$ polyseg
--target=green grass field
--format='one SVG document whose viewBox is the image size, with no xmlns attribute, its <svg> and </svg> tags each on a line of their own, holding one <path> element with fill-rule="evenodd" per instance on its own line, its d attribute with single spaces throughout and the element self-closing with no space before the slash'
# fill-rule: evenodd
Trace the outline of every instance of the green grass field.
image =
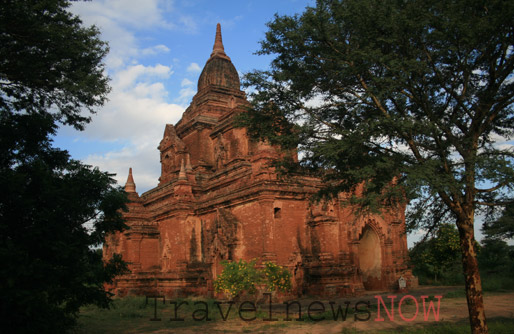
<svg viewBox="0 0 514 334">
<path fill-rule="evenodd" d="M 452 322 L 435 322 L 411 324 L 406 324 L 393 329 L 355 330 L 354 316 L 352 311 L 353 303 L 349 309 L 347 320 L 334 322 L 330 310 L 320 313 L 316 313 L 316 317 L 325 317 L 324 321 L 316 322 L 309 319 L 304 312 L 302 316 L 302 321 L 296 321 L 297 317 L 296 309 L 292 309 L 291 317 L 292 321 L 284 321 L 285 317 L 284 309 L 276 309 L 274 304 L 273 318 L 279 319 L 272 322 L 264 320 L 268 318 L 267 305 L 259 306 L 256 314 L 252 312 L 241 313 L 246 318 L 257 317 L 254 321 L 242 321 L 237 309 L 241 303 L 235 303 L 229 311 L 227 304 L 216 305 L 214 300 L 187 299 L 172 301 L 178 304 L 172 305 L 168 299 L 164 305 L 162 300 L 158 300 L 156 311 L 153 298 L 147 304 L 145 297 L 125 297 L 114 301 L 113 305 L 110 310 L 99 309 L 94 306 L 85 307 L 81 309 L 75 334 L 98 333 L 169 333 L 186 332 L 193 333 L 197 332 L 220 333 L 300 333 L 323 332 L 323 328 L 333 329 L 334 324 L 342 327 L 340 333 L 411 333 L 415 334 L 428 333 L 470 333 L 469 324 L 466 319 L 458 319 Z M 514 317 L 497 317 L 488 319 L 488 323 L 491 333 L 514 333 Z M 448 292 L 444 297 L 455 302 L 461 302 L 466 299 L 462 288 L 457 288 L 453 291 Z M 188 302 L 180 306 L 176 316 L 174 313 L 176 307 L 180 302 Z M 205 307 L 209 312 L 209 319 L 205 319 Z M 376 312 L 376 305 L 372 305 L 370 312 Z M 494 295 L 502 296 L 502 292 L 494 292 Z M 155 312 L 160 321 L 155 320 Z M 176 321 L 182 317 L 184 321 Z M 203 320 L 196 321 L 193 317 Z"/>
</svg>

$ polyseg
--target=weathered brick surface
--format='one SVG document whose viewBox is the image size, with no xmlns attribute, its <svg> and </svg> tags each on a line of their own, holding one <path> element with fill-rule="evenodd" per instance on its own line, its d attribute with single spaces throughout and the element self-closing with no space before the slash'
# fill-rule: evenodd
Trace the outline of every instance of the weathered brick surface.
<svg viewBox="0 0 514 334">
<path fill-rule="evenodd" d="M 328 203 L 311 204 L 308 199 L 320 188 L 320 181 L 312 178 L 300 178 L 282 181 L 267 164 L 278 155 L 276 150 L 267 144 L 251 142 L 243 128 L 233 128 L 232 118 L 248 104 L 240 88 L 237 72 L 224 51 L 218 26 L 214 49 L 199 79 L 198 92 L 177 125 L 167 124 L 159 146 L 162 167 L 159 186 L 138 196 L 131 170 L 125 188 L 131 200 L 126 217 L 129 230 L 108 237 L 104 247 L 104 255 L 106 259 L 119 252 L 128 263 L 132 273 L 117 278 L 112 287 L 117 294 L 138 293 L 159 293 L 172 297 L 190 295 L 213 295 L 212 282 L 221 271 L 221 260 L 256 259 L 263 261 L 273 261 L 288 268 L 293 275 L 294 296 L 307 293 L 325 296 L 357 294 L 364 289 L 395 289 L 399 276 L 404 276 L 410 286 L 415 285 L 416 281 L 407 265 L 408 257 L 405 230 L 404 209 L 367 217 L 357 217 L 351 208 L 341 206 L 338 199 Z"/>
</svg>

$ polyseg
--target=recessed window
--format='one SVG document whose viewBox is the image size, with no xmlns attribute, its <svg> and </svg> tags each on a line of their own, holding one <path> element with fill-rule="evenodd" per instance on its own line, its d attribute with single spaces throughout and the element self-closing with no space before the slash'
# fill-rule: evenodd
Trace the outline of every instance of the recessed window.
<svg viewBox="0 0 514 334">
<path fill-rule="evenodd" d="M 281 218 L 281 208 L 277 207 L 275 207 L 274 210 L 274 218 Z"/>
</svg>

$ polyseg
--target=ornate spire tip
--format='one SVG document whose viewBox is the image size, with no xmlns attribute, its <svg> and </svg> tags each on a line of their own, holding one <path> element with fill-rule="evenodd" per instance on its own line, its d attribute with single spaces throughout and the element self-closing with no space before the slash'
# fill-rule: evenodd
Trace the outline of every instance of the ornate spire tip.
<svg viewBox="0 0 514 334">
<path fill-rule="evenodd" d="M 217 23 L 215 39 L 215 42 L 213 47 L 213 51 L 211 55 L 212 58 L 215 55 L 219 55 L 226 56 L 222 40 L 221 27 L 220 23 Z"/>
<path fill-rule="evenodd" d="M 136 188 L 132 173 L 132 168 L 129 168 L 129 173 L 126 184 L 125 185 L 125 191 L 128 192 L 135 192 Z"/>
</svg>

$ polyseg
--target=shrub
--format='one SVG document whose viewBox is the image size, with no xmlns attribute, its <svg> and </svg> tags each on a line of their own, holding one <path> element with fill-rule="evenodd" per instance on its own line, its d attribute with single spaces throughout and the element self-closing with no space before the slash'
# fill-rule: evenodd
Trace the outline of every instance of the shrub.
<svg viewBox="0 0 514 334">
<path fill-rule="evenodd" d="M 247 262 L 243 260 L 239 260 L 239 262 L 222 261 L 221 263 L 224 268 L 222 272 L 214 282 L 215 292 L 225 292 L 233 297 L 238 296 L 241 292 L 246 291 L 251 294 L 253 294 L 257 291 L 256 286 L 261 280 L 261 276 L 255 267 L 256 260 L 254 260 Z"/>
<path fill-rule="evenodd" d="M 224 292 L 228 294 L 233 298 L 239 295 L 244 291 L 250 294 L 255 294 L 257 290 L 257 285 L 265 285 L 268 291 L 273 291 L 277 290 L 285 292 L 291 289 L 291 274 L 286 268 L 277 265 L 271 262 L 265 262 L 263 270 L 255 268 L 256 262 L 256 258 L 248 262 L 244 260 L 235 261 L 231 262 L 227 261 L 220 262 L 224 268 L 222 272 L 214 282 L 214 287 L 216 292 Z"/>
<path fill-rule="evenodd" d="M 271 262 L 265 262 L 264 274 L 265 276 L 265 283 L 269 291 L 273 291 L 278 290 L 283 292 L 291 290 L 291 273 L 287 269 L 275 264 Z"/>
</svg>

